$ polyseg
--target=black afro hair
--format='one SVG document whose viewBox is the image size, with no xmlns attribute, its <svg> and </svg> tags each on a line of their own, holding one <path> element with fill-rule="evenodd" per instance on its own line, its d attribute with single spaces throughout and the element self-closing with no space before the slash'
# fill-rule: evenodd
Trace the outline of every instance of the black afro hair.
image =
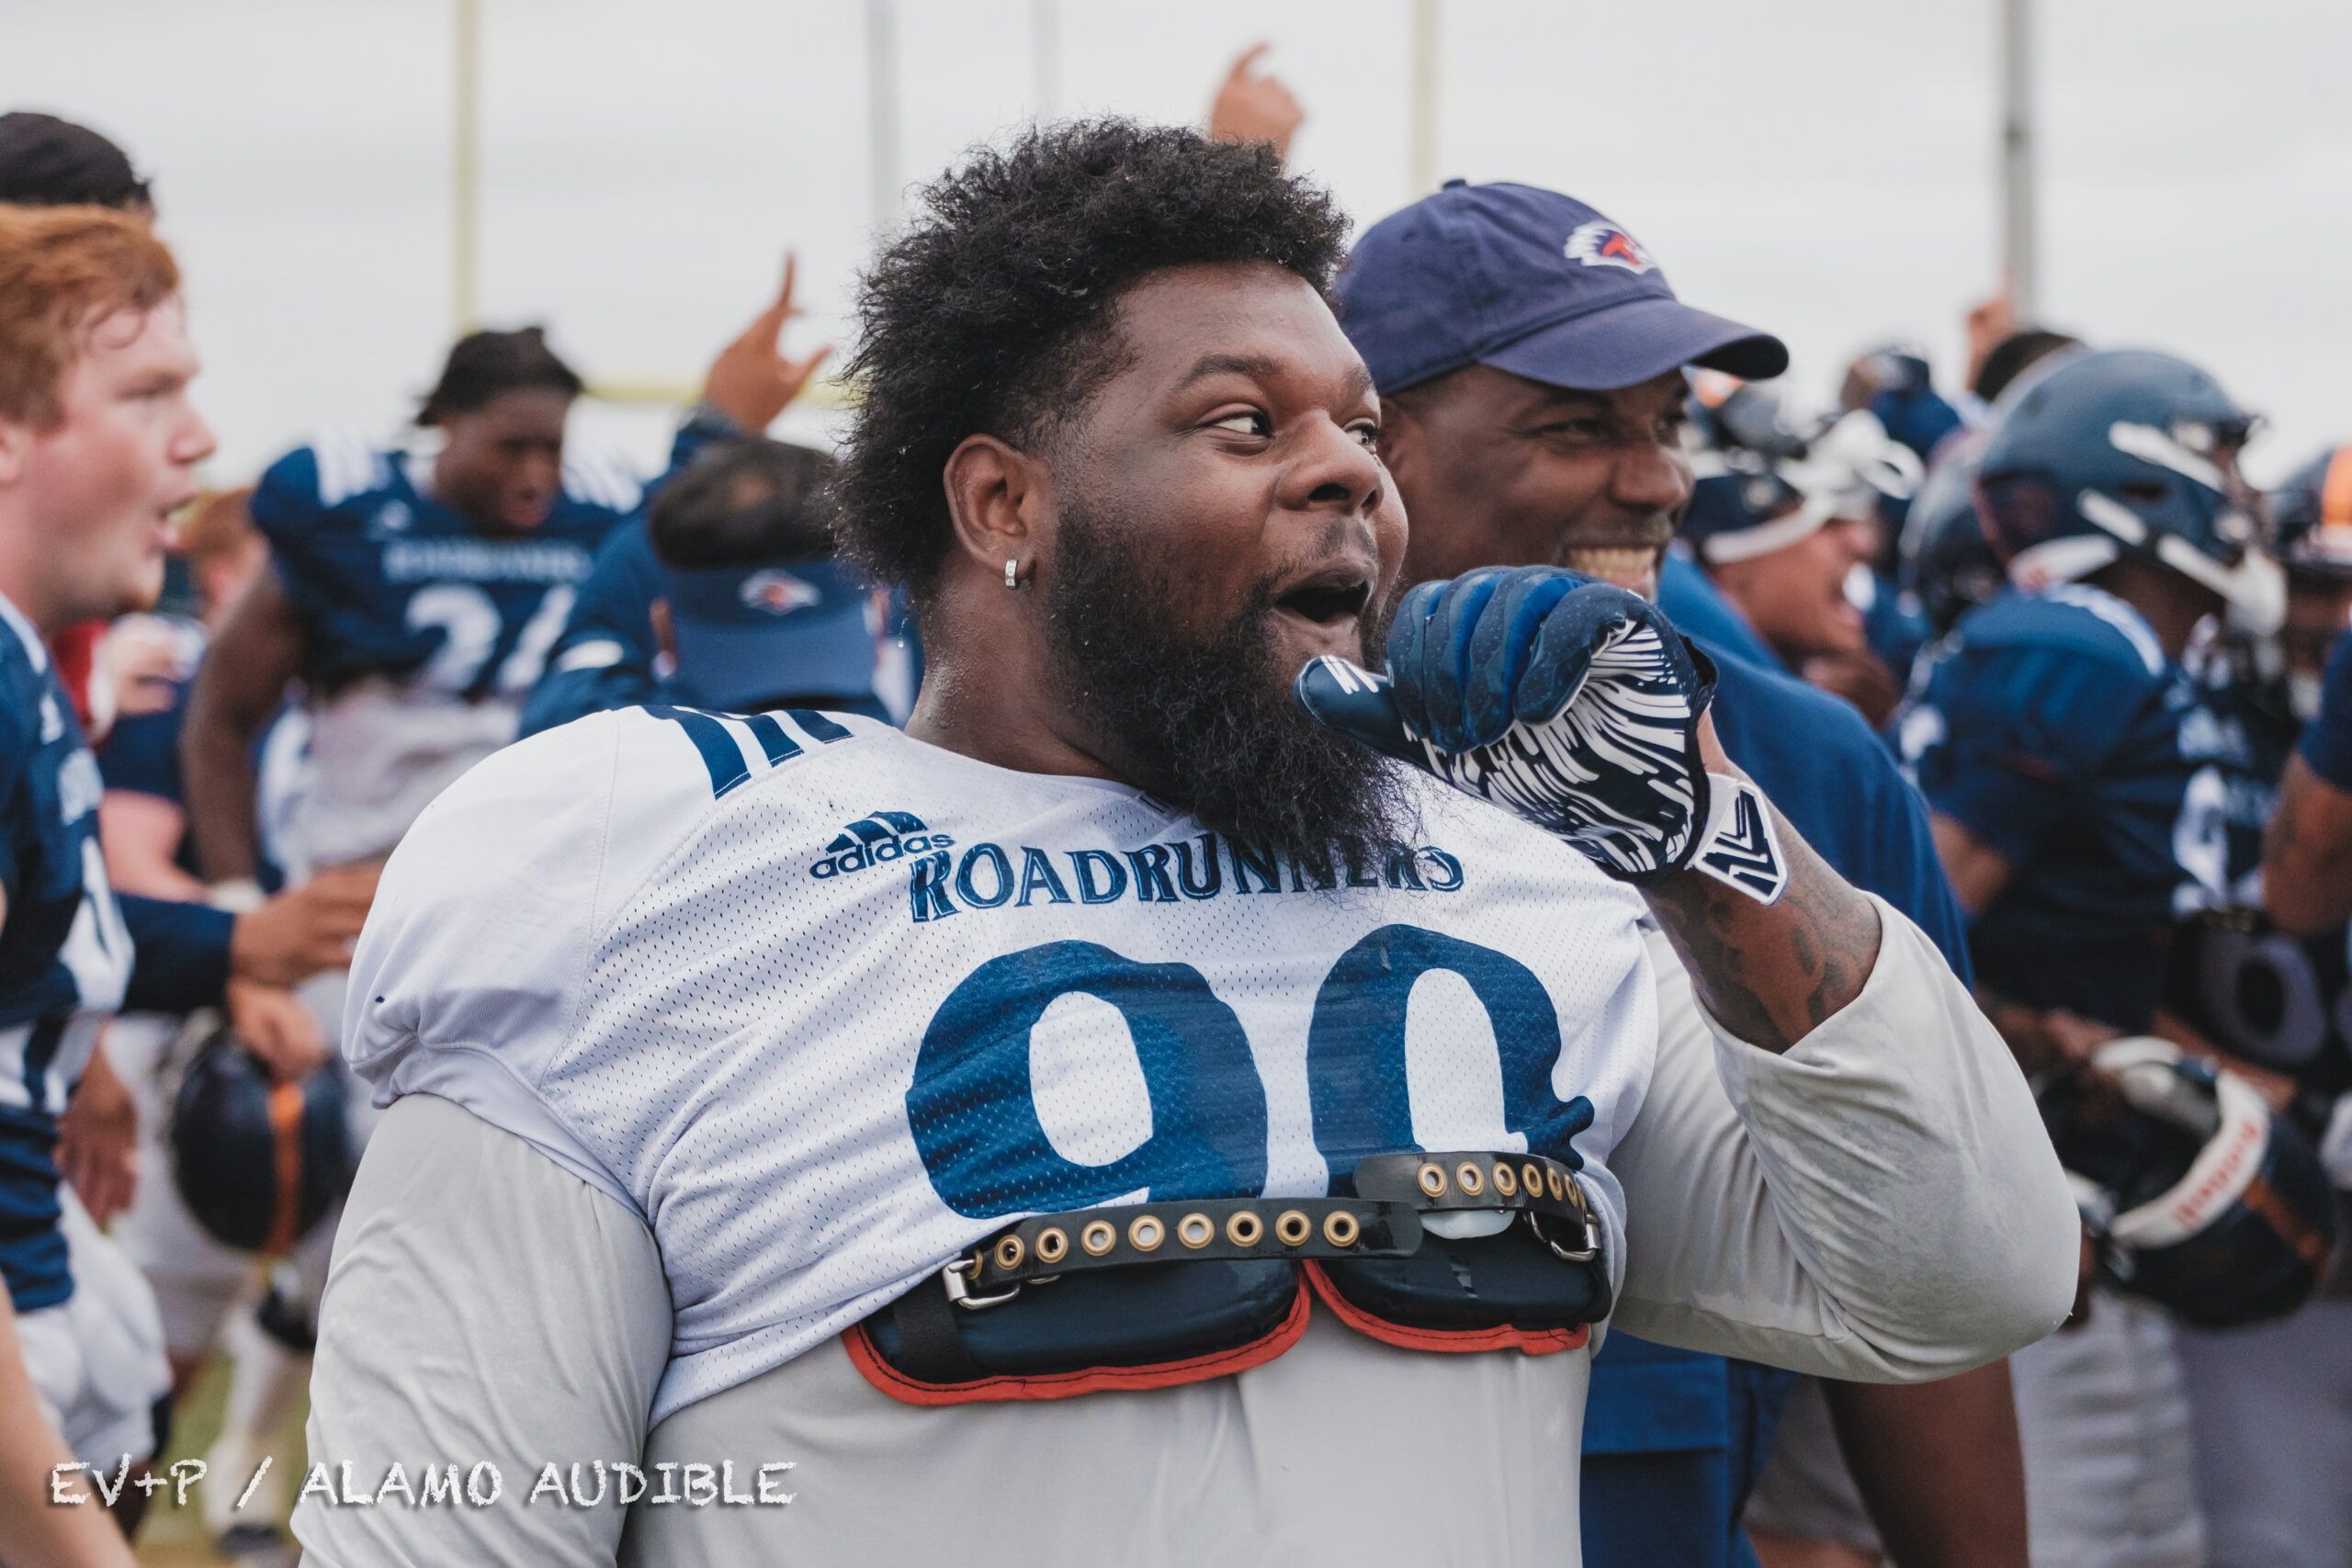
<svg viewBox="0 0 2352 1568">
<path fill-rule="evenodd" d="M 1343 255 L 1347 220 L 1327 191 L 1285 173 L 1272 145 L 1216 142 L 1194 130 L 1102 118 L 1029 130 L 1005 149 L 985 149 L 922 191 L 917 218 L 880 255 L 864 280 L 857 309 L 861 340 L 847 374 L 863 404 L 842 455 L 838 531 L 844 548 L 879 580 L 907 585 L 921 601 L 933 589 L 952 540 L 942 476 L 947 457 L 966 436 L 986 433 L 1029 449 L 1078 410 L 1117 367 L 1114 306 L 1125 289 L 1150 274 L 1183 265 L 1268 263 L 1295 274 L 1326 294 Z"/>
<path fill-rule="evenodd" d="M 479 330 L 463 336 L 452 347 L 438 382 L 423 400 L 414 421 L 419 426 L 434 424 L 448 414 L 475 412 L 510 390 L 551 389 L 571 400 L 584 390 L 584 381 L 546 344 L 544 328 L 535 325 L 511 331 Z"/>
</svg>

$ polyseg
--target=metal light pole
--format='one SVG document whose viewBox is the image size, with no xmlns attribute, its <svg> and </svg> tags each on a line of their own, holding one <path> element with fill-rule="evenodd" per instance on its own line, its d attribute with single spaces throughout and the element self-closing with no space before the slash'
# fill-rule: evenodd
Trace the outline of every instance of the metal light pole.
<svg viewBox="0 0 2352 1568">
<path fill-rule="evenodd" d="M 2017 319 L 2022 325 L 2038 321 L 2038 251 L 2031 47 L 2031 0 L 2000 0 L 2002 96 L 2001 164 L 2003 254 Z"/>
<path fill-rule="evenodd" d="M 479 321 L 480 169 L 480 0 L 455 0 L 452 169 L 452 305 L 455 326 L 459 335 L 473 331 Z"/>
<path fill-rule="evenodd" d="M 1413 0 L 1410 74 L 1410 193 L 1415 198 L 1437 189 L 1437 173 L 1441 10 L 1440 0 Z"/>
<path fill-rule="evenodd" d="M 902 217 L 900 163 L 897 7 L 894 0 L 865 0 L 867 45 L 868 136 L 871 220 L 877 237 L 887 238 L 897 231 Z"/>
<path fill-rule="evenodd" d="M 1059 0 L 1031 0 L 1033 119 L 1042 124 L 1059 118 L 1063 111 L 1062 85 L 1061 22 Z"/>
</svg>

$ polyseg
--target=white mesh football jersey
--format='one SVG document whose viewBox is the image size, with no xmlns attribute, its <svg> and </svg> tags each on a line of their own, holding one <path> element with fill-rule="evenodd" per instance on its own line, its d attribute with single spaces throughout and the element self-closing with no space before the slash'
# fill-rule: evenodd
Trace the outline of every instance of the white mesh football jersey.
<svg viewBox="0 0 2352 1568">
<path fill-rule="evenodd" d="M 867 1314 L 1012 1217 L 1148 1199 L 1323 1194 L 1367 1154 L 1413 1148 L 1529 1151 L 1578 1159 L 1615 1235 L 1624 1203 L 1607 1156 L 1638 1111 L 1655 1058 L 1657 1007 L 1634 894 L 1551 838 L 1416 775 L 1421 818 L 1411 844 L 1336 851 L 1327 865 L 1258 853 L 1123 785 L 997 769 L 862 719 L 646 708 L 600 715 L 526 740 L 481 763 L 428 807 L 390 860 L 352 970 L 346 1053 L 384 1105 L 407 1093 L 435 1093 L 515 1134 L 644 1216 L 659 1244 L 675 1313 L 673 1347 L 652 1420 L 779 1365 Z"/>
</svg>

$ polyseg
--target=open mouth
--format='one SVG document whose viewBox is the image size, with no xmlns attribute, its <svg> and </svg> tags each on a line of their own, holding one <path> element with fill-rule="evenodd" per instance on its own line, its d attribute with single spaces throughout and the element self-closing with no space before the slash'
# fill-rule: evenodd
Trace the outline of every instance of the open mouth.
<svg viewBox="0 0 2352 1568">
<path fill-rule="evenodd" d="M 1370 596 L 1370 585 L 1360 579 L 1335 578 L 1315 580 L 1277 598 L 1275 607 L 1286 610 L 1311 622 L 1327 626 L 1352 622 L 1360 616 Z"/>
</svg>

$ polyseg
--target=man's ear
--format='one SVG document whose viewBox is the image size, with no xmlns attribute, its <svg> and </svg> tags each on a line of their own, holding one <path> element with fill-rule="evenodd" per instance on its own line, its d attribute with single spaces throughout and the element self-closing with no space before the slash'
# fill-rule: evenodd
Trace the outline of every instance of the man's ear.
<svg viewBox="0 0 2352 1568">
<path fill-rule="evenodd" d="M 648 613 L 657 649 L 673 661 L 677 657 L 674 626 L 670 604 L 665 597 L 657 597 L 649 603 Z"/>
<path fill-rule="evenodd" d="M 1043 463 L 995 436 L 978 434 L 967 436 L 952 453 L 944 469 L 944 486 L 957 539 L 963 553 L 993 575 L 1001 572 L 1009 559 L 1024 577 L 1049 528 L 1050 491 Z"/>
<path fill-rule="evenodd" d="M 11 485 L 20 480 L 26 473 L 36 434 L 27 425 L 12 419 L 0 419 L 0 486 Z"/>
</svg>

